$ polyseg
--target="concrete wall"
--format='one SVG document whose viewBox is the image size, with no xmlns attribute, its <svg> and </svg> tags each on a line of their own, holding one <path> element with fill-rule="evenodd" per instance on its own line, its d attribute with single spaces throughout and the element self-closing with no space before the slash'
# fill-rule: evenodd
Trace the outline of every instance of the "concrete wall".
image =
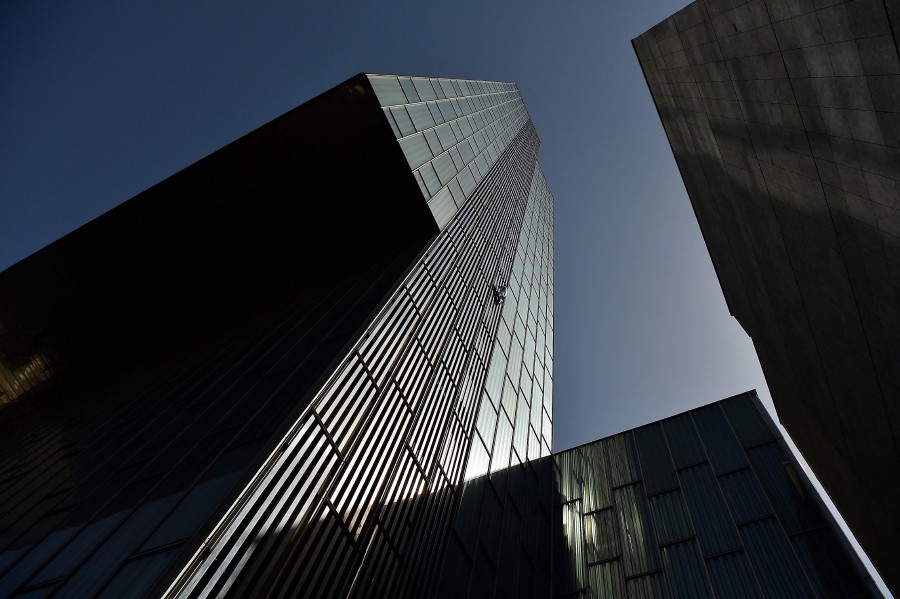
<svg viewBox="0 0 900 599">
<path fill-rule="evenodd" d="M 900 457 L 897 440 L 900 433 L 900 63 L 895 33 L 900 27 L 900 4 L 895 0 L 755 0 L 747 2 L 717 0 L 696 2 L 632 40 L 687 188 L 730 310 L 754 340 L 779 416 L 891 588 L 900 588 L 896 541 L 900 533 Z"/>
</svg>

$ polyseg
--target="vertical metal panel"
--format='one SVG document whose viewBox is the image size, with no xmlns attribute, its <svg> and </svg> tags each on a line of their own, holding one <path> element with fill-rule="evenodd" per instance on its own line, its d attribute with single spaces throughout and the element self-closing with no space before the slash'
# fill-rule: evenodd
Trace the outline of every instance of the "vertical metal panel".
<svg viewBox="0 0 900 599">
<path fill-rule="evenodd" d="M 681 490 L 675 490 L 656 495 L 650 498 L 650 507 L 659 544 L 667 544 L 694 536 L 695 533 L 690 520 Z"/>
<path fill-rule="evenodd" d="M 615 508 L 618 512 L 622 544 L 624 569 L 626 576 L 632 576 L 652 571 L 659 568 L 659 560 L 658 549 L 647 505 L 647 501 L 640 483 L 626 487 L 614 489 Z"/>
<path fill-rule="evenodd" d="M 753 399 L 746 395 L 741 395 L 721 401 L 721 405 L 739 441 L 744 448 L 752 447 L 776 439 L 778 435 L 774 432 L 765 418 L 759 411 L 759 406 Z"/>
<path fill-rule="evenodd" d="M 697 464 L 706 461 L 706 455 L 689 413 L 682 414 L 662 421 L 663 426 L 674 463 L 677 469 Z"/>
<path fill-rule="evenodd" d="M 817 503 L 808 495 L 808 491 L 801 478 L 802 474 L 795 471 L 792 461 L 785 454 L 783 449 L 776 441 L 747 451 L 748 455 L 755 471 L 776 513 L 789 534 L 805 530 L 825 524 Z"/>
<path fill-rule="evenodd" d="M 722 496 L 715 478 L 706 464 L 684 469 L 679 473 L 686 502 L 696 528 L 700 546 L 705 557 L 740 547 L 740 542 L 732 520 Z"/>
<path fill-rule="evenodd" d="M 840 544 L 833 530 L 829 528 L 822 528 L 795 536 L 791 540 L 799 560 L 812 581 L 817 591 L 822 597 L 833 598 L 858 597 L 866 596 L 869 591 L 860 579 L 858 564 L 853 563 L 852 558 Z"/>
<path fill-rule="evenodd" d="M 671 596 L 679 598 L 684 597 L 694 599 L 708 598 L 712 597 L 704 566 L 694 541 L 687 541 L 667 546 L 662 549 L 662 559 Z"/>
<path fill-rule="evenodd" d="M 743 467 L 747 465 L 746 457 L 725 416 L 718 404 L 708 406 L 692 411 L 694 421 L 713 469 L 717 474 Z"/>
<path fill-rule="evenodd" d="M 613 487 L 623 486 L 641 480 L 639 461 L 632 434 L 629 431 L 600 441 L 605 445 L 610 475 L 610 482 Z"/>
<path fill-rule="evenodd" d="M 623 571 L 621 562 L 616 560 L 606 562 L 593 565 L 589 569 L 589 580 L 591 592 L 590 597 L 597 599 L 617 599 L 625 597 L 625 582 L 623 576 Z"/>
<path fill-rule="evenodd" d="M 665 578 L 662 573 L 654 573 L 647 575 L 631 578 L 626 581 L 626 591 L 628 599 L 665 599 L 669 596 Z"/>
<path fill-rule="evenodd" d="M 584 458 L 584 489 L 585 511 L 593 511 L 607 508 L 612 505 L 611 485 L 605 449 L 605 445 L 601 443 L 592 443 L 581 448 Z"/>
<path fill-rule="evenodd" d="M 644 484 L 648 495 L 678 487 L 678 480 L 672 462 L 664 434 L 659 423 L 649 425 L 635 429 L 634 436 L 639 454 Z"/>
<path fill-rule="evenodd" d="M 578 500 L 558 506 L 555 511 L 559 528 L 559 532 L 555 534 L 554 563 L 553 569 L 555 594 L 563 594 L 584 588 L 584 563 L 581 504 Z"/>
<path fill-rule="evenodd" d="M 621 556 L 622 552 L 620 539 L 619 518 L 616 510 L 610 508 L 597 512 L 589 513 L 584 516 L 586 554 L 587 564 L 602 561 Z"/>
<path fill-rule="evenodd" d="M 768 518 L 740 526 L 740 532 L 745 544 L 748 557 L 766 596 L 773 596 L 791 598 L 812 597 L 812 591 L 808 586 L 803 572 L 793 553 L 792 549 L 776 519 Z"/>
<path fill-rule="evenodd" d="M 584 469 L 584 457 L 579 448 L 558 454 L 554 458 L 556 466 L 555 470 L 557 478 L 556 488 L 559 493 L 561 502 L 567 502 L 582 497 L 582 473 Z"/>
<path fill-rule="evenodd" d="M 706 563 L 713 589 L 717 599 L 752 599 L 763 598 L 758 587 L 745 555 L 742 551 L 727 554 L 711 558 Z"/>
<path fill-rule="evenodd" d="M 751 469 L 743 469 L 725 475 L 719 478 L 720 483 L 736 523 L 741 523 L 770 515 L 773 511 L 759 482 Z"/>
</svg>

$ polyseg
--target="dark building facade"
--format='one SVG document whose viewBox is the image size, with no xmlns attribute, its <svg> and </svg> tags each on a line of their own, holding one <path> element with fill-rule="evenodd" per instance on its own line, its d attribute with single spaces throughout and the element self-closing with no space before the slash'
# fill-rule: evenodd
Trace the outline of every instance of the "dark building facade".
<svg viewBox="0 0 900 599">
<path fill-rule="evenodd" d="M 900 66 L 896 34 L 900 29 L 900 5 L 891 1 L 700 0 L 632 40 L 687 189 L 731 312 L 752 338 L 780 419 L 893 591 L 900 591 L 900 563 L 897 546 L 900 529 L 900 306 Z"/>
<path fill-rule="evenodd" d="M 792 456 L 754 392 L 749 392 L 554 455 L 556 498 L 554 508 L 554 597 L 633 598 L 683 597 L 700 598 L 829 597 L 840 598 L 881 596 L 809 481 Z"/>
<path fill-rule="evenodd" d="M 359 75 L 200 161 L 0 274 L 0 597 L 425 596 L 435 594 L 461 497 L 475 494 L 465 481 L 499 469 L 517 472 L 523 484 L 506 493 L 524 506 L 539 478 L 528 460 L 548 459 L 552 438 L 552 198 L 536 161 L 539 141 L 515 85 L 495 82 Z M 549 553 L 523 540 L 503 559 L 526 562 L 549 581 Z M 456 542 L 459 558 L 483 565 L 496 558 L 483 548 Z M 532 507 L 549 516 L 550 499 Z"/>
<path fill-rule="evenodd" d="M 227 146 L 0 274 L 0 597 L 411 597 L 692 596 L 693 573 L 727 569 L 734 583 L 750 559 L 758 589 L 845 597 L 868 589 L 802 475 L 784 469 L 785 449 L 750 397 L 736 398 L 552 457 L 553 379 L 553 200 L 537 161 L 539 141 L 515 84 L 361 74 Z M 761 571 L 751 534 L 793 556 L 793 562 Z M 720 536 L 710 533 L 728 518 L 723 497 L 733 479 L 749 497 Z M 662 503 L 670 507 L 672 520 L 648 520 Z M 616 545 L 599 550 L 590 539 Z"/>
</svg>

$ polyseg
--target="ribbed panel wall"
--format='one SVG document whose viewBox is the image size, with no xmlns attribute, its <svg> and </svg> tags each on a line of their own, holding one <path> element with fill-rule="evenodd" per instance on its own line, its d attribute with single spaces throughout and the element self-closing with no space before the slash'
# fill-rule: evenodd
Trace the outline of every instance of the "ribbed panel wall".
<svg viewBox="0 0 900 599">
<path fill-rule="evenodd" d="M 777 430 L 763 414 L 755 394 L 748 393 L 555 455 L 557 503 L 554 512 L 554 596 L 595 598 L 694 597 L 857 597 L 878 596 L 857 558 L 823 509 L 805 475 L 796 469 Z"/>
<path fill-rule="evenodd" d="M 534 176 L 491 358 L 486 383 L 480 399 L 462 496 L 437 594 L 449 598 L 513 597 L 528 596 L 548 597 L 551 593 L 550 507 L 552 502 L 552 470 L 549 456 L 552 437 L 553 261 L 553 201 L 545 180 L 539 168 Z"/>
<path fill-rule="evenodd" d="M 360 314 L 373 311 L 390 284 L 380 280 L 390 276 L 391 265 L 379 260 L 368 272 L 351 276 L 324 295 L 312 295 L 273 310 L 159 362 L 125 375 L 97 392 L 63 397 L 66 401 L 43 404 L 17 422 L 29 435 L 28 444 L 17 450 L 14 435 L 1 436 L 0 489 L 0 595 L 84 596 L 141 597 L 181 552 L 223 497 L 257 459 L 257 454 L 291 411 L 306 397 L 321 369 L 347 340 L 347 331 L 359 326 Z"/>
<path fill-rule="evenodd" d="M 494 286 L 508 283 L 535 168 L 538 141 L 530 122 L 522 128 L 459 214 L 437 237 L 281 444 L 170 590 L 172 597 L 265 596 L 275 597 L 422 596 L 430 593 L 442 560 L 475 425 L 475 409 L 480 398 L 502 308 L 495 299 Z"/>
</svg>

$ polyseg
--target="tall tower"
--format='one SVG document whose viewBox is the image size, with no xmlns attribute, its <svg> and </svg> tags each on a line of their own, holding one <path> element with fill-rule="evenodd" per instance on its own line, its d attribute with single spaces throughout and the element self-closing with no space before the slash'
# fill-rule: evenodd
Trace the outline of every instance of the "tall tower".
<svg viewBox="0 0 900 599">
<path fill-rule="evenodd" d="M 482 565 L 498 559 L 484 543 L 468 545 L 456 520 L 461 494 L 471 502 L 486 486 L 466 483 L 492 471 L 511 471 L 524 483 L 501 491 L 549 523 L 550 483 L 547 464 L 552 436 L 553 201 L 537 162 L 539 141 L 514 83 L 359 75 L 186 169 L 0 274 L 0 352 L 4 449 L 0 573 L 0 595 L 41 591 L 47 596 L 420 596 L 436 593 L 448 545 L 459 559 Z M 523 560 L 549 580 L 549 534 L 540 544 L 525 540 L 504 549 L 504 560 Z"/>
<path fill-rule="evenodd" d="M 752 338 L 780 419 L 894 593 L 900 589 L 900 569 L 895 543 L 900 531 L 900 382 L 900 268 L 900 58 L 897 43 L 900 8 L 896 3 L 871 0 L 820 2 L 773 0 L 738 3 L 713 0 L 695 2 L 632 40 L 691 200 L 731 313 Z"/>
</svg>

